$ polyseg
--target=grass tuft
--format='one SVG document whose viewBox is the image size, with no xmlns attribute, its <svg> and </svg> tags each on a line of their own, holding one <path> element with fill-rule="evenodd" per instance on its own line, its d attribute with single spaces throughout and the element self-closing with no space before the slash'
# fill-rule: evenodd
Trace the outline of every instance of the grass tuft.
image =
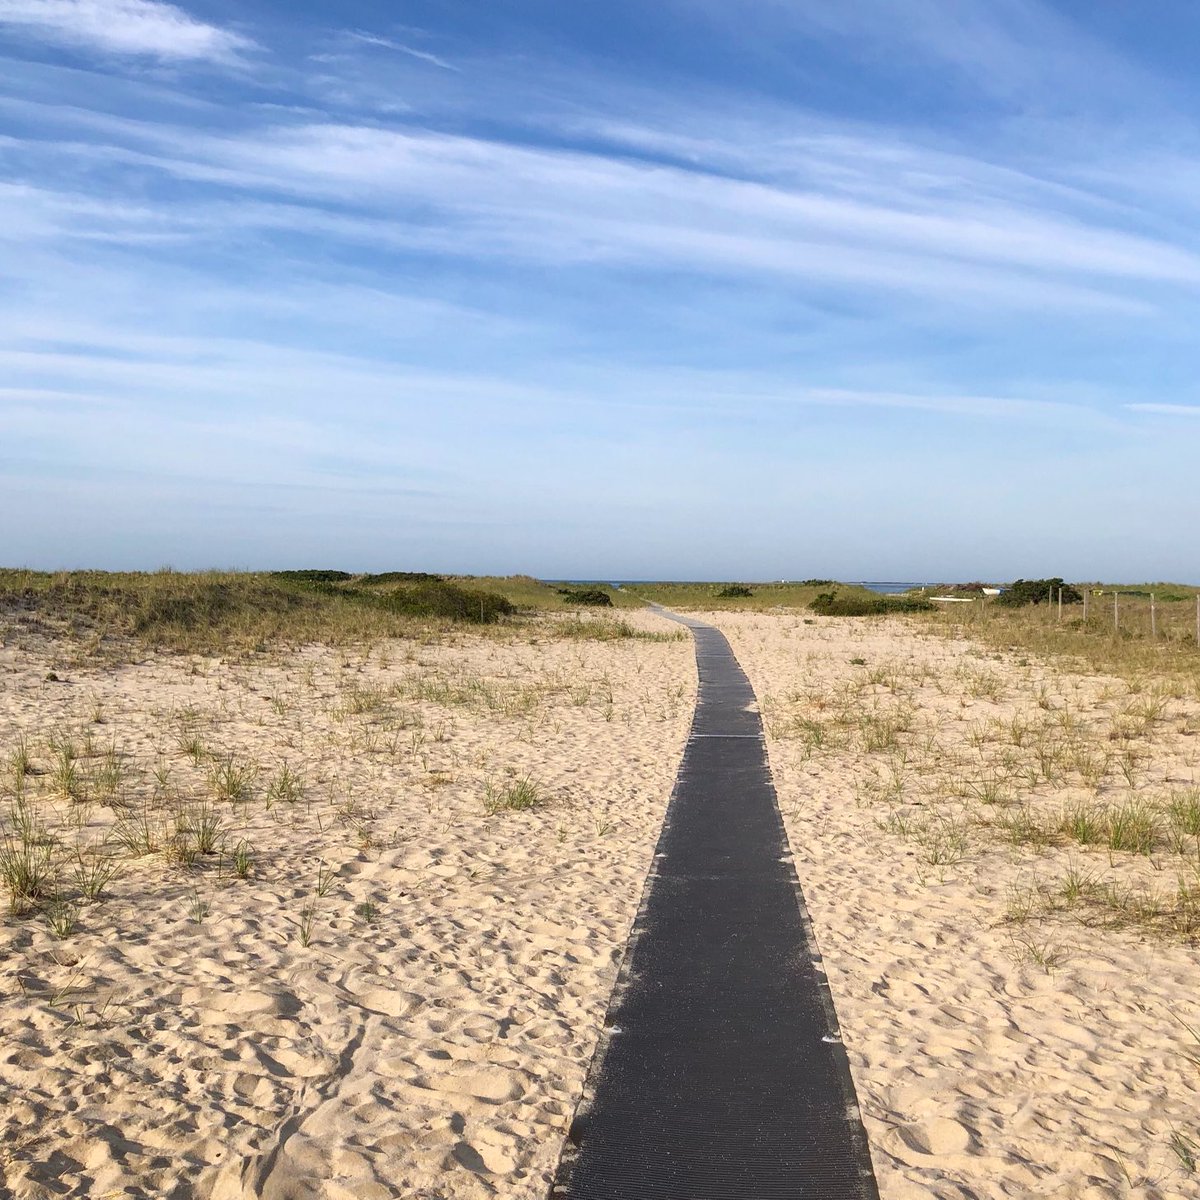
<svg viewBox="0 0 1200 1200">
<path fill-rule="evenodd" d="M 530 777 L 527 776 L 507 785 L 497 786 L 490 781 L 486 786 L 484 804 L 486 812 L 491 816 L 502 812 L 525 811 L 537 807 L 543 803 L 543 797 L 539 787 Z"/>
</svg>

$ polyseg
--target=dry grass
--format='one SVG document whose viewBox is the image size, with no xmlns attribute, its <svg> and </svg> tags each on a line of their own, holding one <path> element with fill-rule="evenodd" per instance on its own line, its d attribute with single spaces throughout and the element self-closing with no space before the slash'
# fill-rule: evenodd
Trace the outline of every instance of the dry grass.
<svg viewBox="0 0 1200 1200">
<path fill-rule="evenodd" d="M 930 627 L 952 637 L 967 636 L 986 645 L 1010 651 L 1025 651 L 1040 657 L 1066 659 L 1071 666 L 1095 673 L 1104 672 L 1124 679 L 1186 679 L 1197 695 L 1195 684 L 1200 680 L 1200 651 L 1197 646 L 1196 589 L 1173 585 L 1142 585 L 1138 593 L 1117 595 L 1118 621 L 1114 623 L 1112 587 L 1090 588 L 1086 620 L 1082 604 L 1065 606 L 1060 617 L 1058 606 L 1040 605 L 1009 609 L 983 598 L 974 605 L 949 605 L 926 619 Z M 1152 615 L 1149 595 L 1153 590 L 1155 597 Z"/>
<path fill-rule="evenodd" d="M 1061 918 L 1075 908 L 1082 917 L 1193 939 L 1200 933 L 1195 917 L 1200 884 L 1200 788 L 1172 783 L 1179 757 L 1194 761 L 1190 739 L 1200 725 L 1199 661 L 1192 647 L 1180 641 L 1158 651 L 1172 670 L 1148 675 L 1144 666 L 1147 647 L 1121 641 L 1085 663 L 1077 655 L 1040 657 L 1038 617 L 1023 613 L 1006 626 L 1004 650 L 988 650 L 995 641 L 961 642 L 952 664 L 935 668 L 919 655 L 873 663 L 858 655 L 832 684 L 764 698 L 764 713 L 771 736 L 800 744 L 806 757 L 837 757 L 855 778 L 858 803 L 887 810 L 877 825 L 914 845 L 919 862 L 940 872 L 966 861 L 981 862 L 1002 848 L 1037 861 L 1078 854 L 1103 856 L 1103 883 L 1055 896 L 1052 906 L 1039 893 L 1036 914 Z M 1088 664 L 1098 659 L 1111 668 L 1115 652 L 1120 669 L 1099 674 Z M 918 636 L 929 621 L 905 617 L 906 628 Z M 1168 888 L 1146 877 L 1146 872 L 1179 878 Z M 1007 639 L 1018 629 L 1025 634 L 1015 647 Z M 955 632 L 943 622 L 933 627 L 939 635 Z"/>
</svg>

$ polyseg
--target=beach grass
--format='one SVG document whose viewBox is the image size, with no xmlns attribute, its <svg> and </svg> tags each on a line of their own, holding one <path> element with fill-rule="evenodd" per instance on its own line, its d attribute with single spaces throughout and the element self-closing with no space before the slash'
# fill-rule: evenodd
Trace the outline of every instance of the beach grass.
<svg viewBox="0 0 1200 1200">
<path fill-rule="evenodd" d="M 868 601 L 880 601 L 880 595 L 856 584 L 843 584 L 827 580 L 807 580 L 798 582 L 760 582 L 734 581 L 702 583 L 688 582 L 641 582 L 624 584 L 621 591 L 630 597 L 658 604 L 670 609 L 684 611 L 765 611 L 809 609 L 818 596 L 833 590 L 840 596 Z"/>
<path fill-rule="evenodd" d="M 1086 618 L 1083 604 L 1064 605 L 1060 613 L 1057 604 L 1044 603 L 1017 608 L 1004 607 L 988 597 L 980 597 L 972 604 L 946 605 L 929 619 L 932 627 L 953 636 L 966 636 L 998 649 L 1027 651 L 1032 654 L 1068 660 L 1089 671 L 1106 671 L 1122 677 L 1200 675 L 1200 648 L 1197 643 L 1197 588 L 1185 585 L 1154 583 L 1133 585 L 1078 584 L 1079 591 L 1088 591 Z"/>
<path fill-rule="evenodd" d="M 44 572 L 0 568 L 0 613 L 11 617 L 16 635 L 47 635 L 75 655 L 126 656 L 132 643 L 182 653 L 224 658 L 259 654 L 308 644 L 351 645 L 397 638 L 437 638 L 461 625 L 502 625 L 516 618 L 544 615 L 562 618 L 548 630 L 562 637 L 601 639 L 646 635 L 628 624 L 572 621 L 576 607 L 566 602 L 557 587 L 526 576 L 421 578 L 393 575 L 329 579 L 338 572 L 108 572 L 92 571 Z M 616 609 L 639 608 L 644 601 L 606 587 Z M 104 723 L 103 707 L 93 709 L 93 722 Z"/>
</svg>

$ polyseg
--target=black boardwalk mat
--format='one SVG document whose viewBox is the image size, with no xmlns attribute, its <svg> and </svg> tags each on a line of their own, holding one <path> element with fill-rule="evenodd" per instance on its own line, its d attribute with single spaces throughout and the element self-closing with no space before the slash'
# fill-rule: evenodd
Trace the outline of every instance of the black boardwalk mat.
<svg viewBox="0 0 1200 1200">
<path fill-rule="evenodd" d="M 601 1041 L 551 1194 L 577 1200 L 878 1200 L 869 1154 L 825 976 L 818 962 L 771 778 L 754 694 L 724 637 L 713 628 L 684 620 L 694 631 L 701 684 L 694 722 Z"/>
</svg>

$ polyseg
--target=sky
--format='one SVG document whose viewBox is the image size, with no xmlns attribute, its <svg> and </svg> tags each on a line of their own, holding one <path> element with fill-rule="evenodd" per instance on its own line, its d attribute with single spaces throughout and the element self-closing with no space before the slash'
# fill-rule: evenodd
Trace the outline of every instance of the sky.
<svg viewBox="0 0 1200 1200">
<path fill-rule="evenodd" d="M 1152 21 L 1126 0 L 452 0 L 188 0 L 0 0 L 0 563 L 35 567 L 412 569 L 577 578 L 1008 580 L 1018 576 L 1199 582 L 1195 472 L 1200 442 L 1200 79 L 1194 69 L 1200 9 L 1192 0 L 1158 0 Z"/>
</svg>

